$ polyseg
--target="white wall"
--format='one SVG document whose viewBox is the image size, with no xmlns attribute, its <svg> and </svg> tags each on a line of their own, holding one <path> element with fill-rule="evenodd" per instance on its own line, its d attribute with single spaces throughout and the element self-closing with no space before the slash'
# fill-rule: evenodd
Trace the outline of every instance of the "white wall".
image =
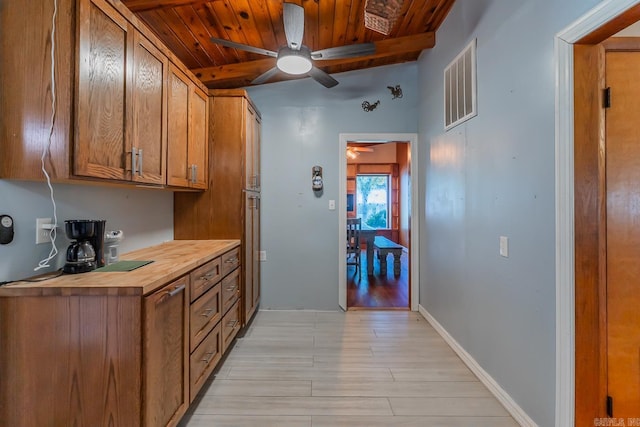
<svg viewBox="0 0 640 427">
<path fill-rule="evenodd" d="M 411 133 L 417 131 L 416 63 L 411 63 L 333 75 L 341 84 L 331 89 L 326 89 L 309 78 L 248 88 L 249 94 L 260 110 L 263 118 L 261 159 L 262 163 L 262 249 L 267 251 L 267 261 L 262 263 L 262 293 L 261 308 L 338 310 L 338 211 L 328 211 L 328 200 L 338 198 L 338 162 L 343 153 L 339 153 L 339 133 Z M 324 194 L 318 199 L 311 190 L 311 168 L 315 165 L 323 166 Z M 403 90 L 403 98 L 393 100 L 387 87 L 400 84 Z M 365 112 L 360 105 L 365 101 L 372 103 L 380 99 L 380 104 L 373 112 Z"/>
<path fill-rule="evenodd" d="M 51 268 L 37 272 L 33 270 L 40 260 L 47 256 L 51 247 L 49 244 L 35 245 L 35 219 L 39 217 L 53 217 L 53 210 L 46 183 L 0 180 L 0 214 L 12 215 L 15 225 L 15 237 L 13 242 L 7 245 L 0 245 L 0 281 L 17 280 L 64 266 L 66 248 L 69 242 L 64 233 L 64 219 L 107 219 L 107 230 L 123 229 L 125 237 L 120 247 L 121 253 L 173 239 L 173 193 L 166 191 L 135 188 L 123 188 L 62 184 L 54 184 L 54 188 L 59 226 L 57 243 L 60 253 Z"/>
<path fill-rule="evenodd" d="M 554 35 L 595 5 L 598 0 L 516 0 L 458 0 L 437 35 L 437 45 L 433 50 L 423 52 L 419 62 L 420 111 L 419 130 L 426 170 L 421 170 L 421 193 L 426 195 L 421 230 L 421 275 L 420 302 L 540 426 L 554 426 L 555 392 L 555 285 L 554 112 L 555 81 L 554 68 Z M 443 123 L 443 69 L 473 38 L 477 39 L 478 116 L 445 133 Z M 500 235 L 509 237 L 509 258 L 499 256 Z"/>
</svg>

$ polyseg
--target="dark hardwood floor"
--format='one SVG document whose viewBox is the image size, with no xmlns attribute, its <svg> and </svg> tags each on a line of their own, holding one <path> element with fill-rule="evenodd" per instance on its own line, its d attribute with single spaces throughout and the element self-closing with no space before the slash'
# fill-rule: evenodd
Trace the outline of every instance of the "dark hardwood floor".
<svg viewBox="0 0 640 427">
<path fill-rule="evenodd" d="M 401 259 L 401 274 L 395 278 L 393 271 L 393 257 L 389 255 L 386 277 L 380 275 L 379 261 L 374 255 L 374 275 L 368 276 L 366 272 L 366 250 L 363 250 L 360 258 L 362 271 L 360 279 L 354 266 L 347 266 L 347 308 L 355 310 L 362 309 L 409 309 L 409 282 L 408 269 L 409 265 L 407 253 L 403 252 Z"/>
</svg>

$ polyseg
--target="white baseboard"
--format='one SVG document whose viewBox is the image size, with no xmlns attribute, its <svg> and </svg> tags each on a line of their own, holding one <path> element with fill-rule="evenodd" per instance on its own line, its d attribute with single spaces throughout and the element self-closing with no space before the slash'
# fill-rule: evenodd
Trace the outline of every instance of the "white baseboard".
<svg viewBox="0 0 640 427">
<path fill-rule="evenodd" d="M 511 397 L 478 363 L 444 328 L 422 305 L 419 305 L 419 312 L 433 327 L 468 367 L 490 391 L 518 423 L 523 427 L 539 427 Z"/>
</svg>

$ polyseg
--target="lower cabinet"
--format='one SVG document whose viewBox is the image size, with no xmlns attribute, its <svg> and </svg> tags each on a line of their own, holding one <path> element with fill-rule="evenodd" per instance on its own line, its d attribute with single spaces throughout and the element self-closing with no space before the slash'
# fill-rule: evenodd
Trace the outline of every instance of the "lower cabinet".
<svg viewBox="0 0 640 427">
<path fill-rule="evenodd" d="M 189 403 L 189 365 L 187 359 L 189 318 L 186 312 L 188 306 L 189 276 L 185 276 L 144 298 L 143 368 L 143 391 L 144 413 L 143 424 L 147 426 L 160 426 L 175 425 L 185 413 Z"/>
<path fill-rule="evenodd" d="M 15 427 L 101 426 L 136 427 L 155 427 L 176 426 L 229 347 L 241 326 L 239 241 L 234 241 L 218 251 L 220 255 L 147 294 L 136 287 L 51 287 L 40 289 L 26 289 L 23 294 L 11 294 L 15 289 L 7 287 L 0 290 L 0 424 Z M 163 283 L 159 275 L 148 276 L 149 282 Z M 128 274 L 124 273 L 87 273 L 87 280 L 100 274 Z"/>
</svg>

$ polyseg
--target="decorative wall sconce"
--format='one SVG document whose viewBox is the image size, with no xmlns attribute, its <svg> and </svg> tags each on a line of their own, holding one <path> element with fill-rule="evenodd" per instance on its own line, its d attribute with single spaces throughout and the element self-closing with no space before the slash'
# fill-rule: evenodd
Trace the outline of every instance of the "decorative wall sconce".
<svg viewBox="0 0 640 427">
<path fill-rule="evenodd" d="M 374 103 L 373 104 L 367 101 L 364 101 L 362 104 L 363 111 L 370 112 L 377 108 L 377 107 L 380 103 L 380 100 L 378 100 Z"/>
<path fill-rule="evenodd" d="M 313 166 L 312 169 L 312 187 L 313 191 L 317 193 L 322 191 L 323 190 L 323 186 L 322 167 L 318 166 Z"/>
</svg>

